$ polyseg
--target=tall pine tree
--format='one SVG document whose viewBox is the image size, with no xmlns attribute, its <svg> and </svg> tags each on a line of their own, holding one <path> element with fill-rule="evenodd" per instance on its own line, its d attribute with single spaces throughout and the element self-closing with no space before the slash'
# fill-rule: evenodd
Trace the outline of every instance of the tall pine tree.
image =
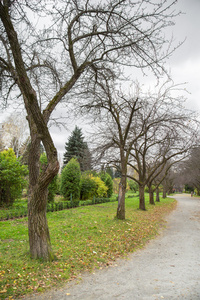
<svg viewBox="0 0 200 300">
<path fill-rule="evenodd" d="M 81 172 L 92 169 L 91 162 L 91 154 L 88 147 L 87 143 L 84 141 L 84 137 L 82 133 L 81 129 L 76 126 L 74 130 L 65 145 L 65 149 L 66 151 L 64 154 L 64 158 L 63 160 L 64 166 L 69 162 L 71 158 L 75 157 L 78 161 L 80 165 Z"/>
</svg>

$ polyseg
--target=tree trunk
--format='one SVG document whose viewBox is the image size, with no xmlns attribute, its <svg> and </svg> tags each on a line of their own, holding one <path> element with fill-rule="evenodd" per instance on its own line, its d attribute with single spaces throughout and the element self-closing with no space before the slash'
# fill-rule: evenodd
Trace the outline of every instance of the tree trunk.
<svg viewBox="0 0 200 300">
<path fill-rule="evenodd" d="M 159 189 L 158 187 L 156 190 L 156 202 L 160 202 Z"/>
<path fill-rule="evenodd" d="M 120 150 L 121 164 L 121 179 L 119 185 L 118 202 L 117 212 L 116 217 L 117 219 L 121 219 L 121 220 L 125 219 L 125 199 L 126 187 L 127 169 L 127 161 L 125 156 L 124 155 L 124 151 L 123 146 Z"/>
<path fill-rule="evenodd" d="M 29 236 L 30 254 L 33 259 L 41 258 L 47 261 L 50 261 L 54 259 L 53 251 L 51 247 L 50 238 L 47 221 L 46 215 L 46 211 L 47 195 L 48 191 L 47 189 L 41 192 L 40 190 L 34 192 L 29 202 L 28 207 L 28 220 Z"/>
<path fill-rule="evenodd" d="M 149 191 L 149 202 L 151 205 L 155 205 L 154 198 L 154 194 L 152 189 L 150 186 Z"/>
<path fill-rule="evenodd" d="M 145 201 L 144 188 L 146 188 L 142 185 L 139 185 L 139 209 L 144 210 L 146 210 L 145 205 Z"/>
<path fill-rule="evenodd" d="M 59 169 L 59 165 L 57 157 L 57 153 L 50 135 L 45 132 L 47 127 L 45 124 L 44 131 L 42 137 L 42 141 L 46 151 L 48 162 L 47 167 L 40 172 L 40 135 L 36 126 L 34 122 L 32 122 L 32 126 L 30 126 L 31 136 L 31 144 L 29 158 L 29 190 L 28 213 L 29 243 L 30 247 L 30 252 L 32 259 L 41 258 L 48 261 L 52 261 L 54 257 L 51 246 L 50 242 L 50 238 L 46 215 L 46 210 L 48 194 L 48 186 L 49 184 L 57 174 Z"/>
<path fill-rule="evenodd" d="M 31 142 L 29 156 L 29 186 L 28 209 L 28 222 L 29 236 L 30 254 L 33 259 L 41 258 L 48 261 L 52 261 L 54 257 L 53 252 L 51 247 L 50 238 L 46 215 L 46 209 L 48 193 L 48 185 L 57 173 L 58 171 L 58 167 L 51 167 L 52 162 L 48 162 L 48 169 L 40 173 L 40 139 L 36 132 L 36 128 L 33 123 L 31 129 Z"/>
<path fill-rule="evenodd" d="M 117 213 L 117 219 L 121 219 L 121 220 L 125 219 L 125 201 L 126 185 L 126 177 L 124 176 L 122 176 L 121 179 L 119 186 L 118 202 Z"/>
<path fill-rule="evenodd" d="M 163 187 L 163 198 L 166 198 L 166 190 L 164 186 Z"/>
</svg>

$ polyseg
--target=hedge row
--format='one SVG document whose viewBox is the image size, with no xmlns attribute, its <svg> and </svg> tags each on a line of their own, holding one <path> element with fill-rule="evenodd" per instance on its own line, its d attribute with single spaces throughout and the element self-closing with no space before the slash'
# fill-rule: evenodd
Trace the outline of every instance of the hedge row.
<svg viewBox="0 0 200 300">
<path fill-rule="evenodd" d="M 47 212 L 51 212 L 78 207 L 81 206 L 91 205 L 109 202 L 113 202 L 117 200 L 117 198 L 113 200 L 114 199 L 106 198 L 93 198 L 93 200 L 88 200 L 82 201 L 76 200 L 66 201 L 55 203 L 48 203 L 47 206 Z M 0 220 L 0 221 L 7 220 L 11 219 L 18 218 L 26 217 L 28 214 L 27 208 L 23 207 L 15 209 L 14 209 L 11 211 L 5 211 L 7 210 L 1 211 Z"/>
<path fill-rule="evenodd" d="M 55 203 L 51 203 L 47 205 L 47 212 L 52 212 L 66 209 L 75 208 L 75 207 L 91 205 L 103 203 L 116 201 L 118 199 L 112 200 L 109 198 L 95 198 L 95 196 L 92 200 L 88 200 L 82 201 L 76 200 L 66 201 Z"/>
</svg>

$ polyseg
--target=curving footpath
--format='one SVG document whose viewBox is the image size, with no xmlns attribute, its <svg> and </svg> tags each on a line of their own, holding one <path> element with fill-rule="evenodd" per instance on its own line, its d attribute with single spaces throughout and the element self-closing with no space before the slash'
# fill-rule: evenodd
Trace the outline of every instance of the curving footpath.
<svg viewBox="0 0 200 300">
<path fill-rule="evenodd" d="M 150 242 L 145 248 L 130 255 L 128 260 L 119 260 L 114 266 L 97 271 L 95 273 L 84 275 L 80 283 L 73 283 L 67 284 L 64 288 L 50 291 L 41 295 L 33 295 L 25 299 L 43 300 L 41 299 L 66 300 L 74 299 L 77 300 L 108 300 L 112 299 L 141 300 L 154 300 L 165 299 L 170 300 L 174 299 L 189 300 L 200 300 L 200 198 L 191 197 L 185 194 L 180 194 L 173 197 L 178 201 L 177 209 L 170 214 L 167 218 L 167 226 L 158 237 Z"/>
</svg>

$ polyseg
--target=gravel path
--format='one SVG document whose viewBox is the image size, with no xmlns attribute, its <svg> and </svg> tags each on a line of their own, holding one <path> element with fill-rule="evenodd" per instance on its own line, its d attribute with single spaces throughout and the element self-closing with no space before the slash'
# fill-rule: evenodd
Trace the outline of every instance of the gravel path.
<svg viewBox="0 0 200 300">
<path fill-rule="evenodd" d="M 170 300 L 174 299 L 195 300 L 200 300 L 200 198 L 192 198 L 188 195 L 182 194 L 174 196 L 178 201 L 177 209 L 170 214 L 167 218 L 167 228 L 163 230 L 159 237 L 149 243 L 145 249 L 136 252 L 130 255 L 128 260 L 119 260 L 113 267 L 109 267 L 91 274 L 83 275 L 80 283 L 74 283 L 67 284 L 64 288 L 50 291 L 39 296 L 26 297 L 25 299 L 30 299 L 41 300 L 45 299 L 60 300 L 68 300 L 72 299 L 79 300 L 108 300 L 112 299 L 141 300 L 154 300 L 165 299 Z"/>
</svg>

